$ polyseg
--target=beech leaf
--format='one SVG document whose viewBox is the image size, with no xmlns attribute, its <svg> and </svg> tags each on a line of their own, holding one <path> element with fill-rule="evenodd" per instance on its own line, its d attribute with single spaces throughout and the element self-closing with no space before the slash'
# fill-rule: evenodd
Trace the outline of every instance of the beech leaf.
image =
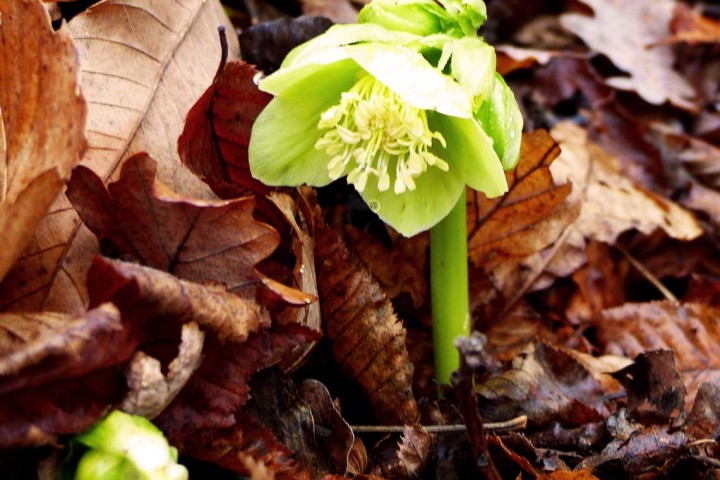
<svg viewBox="0 0 720 480">
<path fill-rule="evenodd" d="M 98 3 L 72 19 L 66 27 L 72 37 L 81 67 L 81 88 L 88 104 L 87 134 L 88 148 L 81 164 L 91 169 L 106 183 L 116 176 L 126 158 L 137 151 L 147 151 L 158 160 L 160 179 L 179 193 L 196 196 L 208 195 L 207 187 L 189 172 L 180 167 L 176 151 L 176 141 L 182 129 L 186 112 L 211 81 L 217 68 L 220 52 L 216 26 L 228 23 L 218 0 L 189 0 L 182 3 L 150 0 L 110 0 Z M 31 246 L 0 290 L 0 309 L 29 310 L 78 311 L 88 303 L 84 277 L 98 248 L 93 235 L 83 225 L 65 198 L 59 198 L 36 234 Z M 25 56 L 15 54 L 24 50 L 26 40 L 48 43 L 27 32 L 28 25 L 22 25 L 23 47 L 2 50 L 23 61 Z M 82 128 L 82 119 L 63 113 L 72 128 Z M 230 34 L 231 56 L 237 55 L 237 44 Z M 68 56 L 75 57 L 75 51 L 68 45 Z"/>
<path fill-rule="evenodd" d="M 352 255 L 338 234 L 326 227 L 317 226 L 316 234 L 316 264 L 324 331 L 330 342 L 334 359 L 349 377 L 359 383 L 369 399 L 375 414 L 380 421 L 390 424 L 411 424 L 417 421 L 419 414 L 417 405 L 412 393 L 412 381 L 413 367 L 409 360 L 405 344 L 406 332 L 393 310 L 392 305 L 380 287 L 356 257 Z"/>
<path fill-rule="evenodd" d="M 79 91 L 79 70 L 72 41 L 67 31 L 53 32 L 48 15 L 40 1 L 4 0 L 0 4 L 0 66 L 0 191 L 0 282 L 4 277 L 29 243 L 51 205 L 62 191 L 64 183 L 86 148 L 84 129 L 86 113 L 85 101 Z M 53 244 L 41 237 L 41 244 L 33 248 L 40 249 Z M 0 292 L 10 288 L 6 282 Z M 31 275 L 36 275 L 36 269 L 32 269 Z"/>
<path fill-rule="evenodd" d="M 251 197 L 228 201 L 208 201 L 190 200 L 172 193 L 155 178 L 157 171 L 156 163 L 145 153 L 129 158 L 124 165 L 119 179 L 105 188 L 98 176 L 85 167 L 78 167 L 69 183 L 67 196 L 73 203 L 83 221 L 97 236 L 102 249 L 112 255 L 134 260 L 148 266 L 174 274 L 180 278 L 196 282 L 220 282 L 231 292 L 252 297 L 253 289 L 261 281 L 254 271 L 254 265 L 271 254 L 279 242 L 279 235 L 271 226 L 253 220 L 254 201 Z"/>
</svg>

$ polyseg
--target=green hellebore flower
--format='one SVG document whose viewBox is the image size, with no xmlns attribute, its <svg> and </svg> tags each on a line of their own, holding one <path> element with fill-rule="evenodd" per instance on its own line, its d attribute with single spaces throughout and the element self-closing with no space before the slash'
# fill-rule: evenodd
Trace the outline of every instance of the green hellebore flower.
<svg viewBox="0 0 720 480">
<path fill-rule="evenodd" d="M 186 467 L 177 464 L 178 450 L 170 446 L 160 430 L 143 417 L 129 415 L 120 411 L 114 411 L 89 430 L 77 436 L 72 440 L 73 448 L 81 447 L 90 448 L 80 456 L 73 478 L 77 480 L 187 480 L 189 476 Z"/>
</svg>

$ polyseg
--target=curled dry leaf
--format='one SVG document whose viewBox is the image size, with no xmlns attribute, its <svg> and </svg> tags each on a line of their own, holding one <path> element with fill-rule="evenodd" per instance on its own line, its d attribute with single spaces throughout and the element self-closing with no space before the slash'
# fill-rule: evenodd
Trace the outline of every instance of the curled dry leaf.
<svg viewBox="0 0 720 480">
<path fill-rule="evenodd" d="M 357 16 L 357 12 L 350 0 L 300 0 L 304 15 L 326 17 L 336 23 L 352 23 L 356 22 Z"/>
<path fill-rule="evenodd" d="M 475 386 L 475 390 L 480 396 L 480 411 L 485 419 L 491 421 L 502 421 L 523 414 L 527 415 L 530 422 L 535 425 L 545 425 L 553 421 L 559 421 L 567 425 L 580 425 L 602 419 L 608 412 L 603 403 L 604 385 L 597 381 L 591 371 L 566 350 L 543 343 L 538 343 L 528 347 L 513 360 L 511 368 L 500 375 L 491 377 L 480 385 Z"/>
<path fill-rule="evenodd" d="M 279 242 L 279 235 L 271 226 L 253 220 L 254 199 L 244 198 L 228 201 L 203 201 L 187 199 L 171 192 L 161 183 L 155 180 L 157 165 L 147 154 L 139 154 L 127 160 L 123 167 L 119 180 L 105 187 L 99 177 L 88 168 L 78 167 L 69 183 L 67 195 L 89 229 L 96 234 L 103 250 L 112 255 L 132 259 L 148 266 L 171 273 L 180 278 L 196 282 L 212 282 L 224 284 L 228 291 L 251 298 L 259 280 L 254 270 L 254 265 L 271 254 Z"/>
<path fill-rule="evenodd" d="M 720 382 L 715 381 L 704 383 L 700 386 L 697 393 L 695 402 L 687 420 L 687 431 L 691 438 L 698 439 L 717 438 L 720 433 Z"/>
<path fill-rule="evenodd" d="M 264 308 L 251 300 L 247 300 L 227 292 L 223 285 L 204 285 L 182 280 L 168 273 L 131 263 L 97 257 L 94 261 L 88 275 L 91 305 L 112 301 L 121 309 L 124 317 L 140 316 L 157 322 L 168 320 L 179 324 L 194 321 L 224 342 L 244 342 L 250 334 L 270 325 L 270 318 Z"/>
<path fill-rule="evenodd" d="M 671 42 L 706 43 L 720 43 L 720 21 L 705 16 L 695 11 L 685 4 L 678 2 L 674 6 L 672 19 L 670 23 L 670 29 L 673 35 L 662 43 Z"/>
<path fill-rule="evenodd" d="M 555 241 L 566 227 L 576 218 L 578 208 L 572 204 L 569 209 L 562 206 L 572 189 L 570 183 L 556 184 L 550 172 L 549 166 L 561 152 L 558 145 L 546 131 L 542 130 L 523 135 L 519 164 L 515 170 L 506 174 L 509 190 L 503 197 L 488 200 L 483 194 L 472 191 L 467 195 L 468 245 L 468 253 L 471 263 L 490 269 L 510 257 L 524 257 L 544 249 Z"/>
<path fill-rule="evenodd" d="M 175 191 L 189 195 L 207 195 L 207 187 L 177 162 L 176 141 L 182 129 L 186 112 L 211 81 L 218 65 L 220 50 L 216 28 L 227 21 L 218 0 L 187 0 L 182 3 L 148 0 L 111 0 L 98 3 L 70 21 L 66 27 L 74 42 L 81 66 L 81 87 L 88 104 L 88 149 L 81 163 L 96 172 L 104 183 L 109 182 L 130 154 L 146 150 L 158 160 L 160 178 Z M 0 290 L 0 309 L 78 311 L 88 303 L 84 277 L 98 248 L 93 235 L 84 227 L 66 199 L 61 198 L 51 207 L 51 213 L 40 226 L 30 247 Z M 27 33 L 28 25 L 23 25 L 21 33 L 23 39 L 22 48 L 3 49 L 24 62 L 27 56 L 14 53 L 26 50 L 28 41 L 50 43 Z M 63 110 L 62 114 L 74 128 L 82 129 L 82 119 Z M 237 46 L 231 34 L 231 55 L 237 55 Z M 48 68 L 60 68 L 61 63 L 48 62 Z M 72 59 L 76 52 L 68 45 L 68 54 Z M 38 79 L 51 80 L 47 75 L 36 75 Z M 54 158 L 53 152 L 43 158 Z M 2 1 L 3 8 L 11 2 Z"/>
<path fill-rule="evenodd" d="M 204 334 L 193 321 L 183 325 L 178 355 L 168 366 L 167 376 L 162 373 L 160 361 L 142 352 L 136 353 L 129 366 L 126 373 L 129 390 L 120 405 L 120 409 L 130 414 L 143 416 L 151 419 L 156 417 L 178 394 L 201 363 L 204 340 Z"/>
<path fill-rule="evenodd" d="M 36 0 L 3 0 L 0 4 L 0 66 L 0 192 L 0 282 L 30 242 L 36 230 L 86 148 L 85 132 L 86 104 L 78 88 L 79 70 L 73 44 L 66 31 L 53 32 L 48 15 L 41 2 Z M 39 236 L 30 251 L 38 251 L 53 244 L 50 240 Z M 29 276 L 37 274 L 38 267 L 28 262 Z M 6 282 L 0 292 L 8 290 L 12 287 Z"/>
<path fill-rule="evenodd" d="M 380 287 L 356 257 L 351 254 L 339 235 L 325 226 L 318 226 L 316 233 L 316 261 L 323 325 L 335 360 L 350 378 L 358 382 L 368 396 L 375 414 L 380 421 L 390 424 L 413 424 L 419 417 L 418 407 L 412 393 L 413 367 L 409 360 L 405 344 L 406 332 L 394 312 L 392 305 Z"/>
<path fill-rule="evenodd" d="M 629 304 L 606 310 L 601 315 L 596 324 L 597 334 L 605 353 L 633 357 L 647 350 L 673 350 L 677 368 L 681 375 L 687 391 L 685 405 L 688 411 L 694 400 L 696 392 L 702 383 L 720 379 L 720 310 L 704 305 L 691 303 L 676 305 L 669 302 L 653 302 L 638 304 Z"/>
<path fill-rule="evenodd" d="M 314 421 L 315 437 L 319 453 L 323 455 L 331 472 L 343 475 L 348 472 L 349 457 L 355 443 L 355 437 L 351 428 L 341 415 L 333 401 L 328 390 L 320 381 L 309 379 L 302 382 L 298 388 L 299 394 L 306 404 L 310 407 Z"/>
<path fill-rule="evenodd" d="M 670 34 L 669 27 L 675 2 L 671 0 L 660 0 L 649 3 L 630 0 L 581 0 L 595 12 L 593 17 L 577 14 L 565 14 L 560 18 L 563 26 L 577 35 L 592 49 L 605 55 L 618 67 L 628 73 L 629 77 L 615 77 L 607 79 L 608 84 L 618 89 L 635 91 L 650 104 L 661 104 L 668 101 L 674 105 L 694 112 L 697 108 L 694 102 L 695 93 L 688 81 L 673 68 L 674 56 L 670 46 L 655 45 Z"/>
<path fill-rule="evenodd" d="M 193 106 L 188 113 L 184 129 L 178 141 L 178 151 L 183 164 L 210 186 L 216 194 L 223 198 L 234 198 L 250 192 L 264 193 L 268 188 L 251 176 L 248 161 L 248 147 L 252 125 L 256 118 L 273 96 L 259 90 L 253 79 L 258 73 L 253 66 L 241 61 L 231 61 L 221 66 L 212 84 Z"/>
<path fill-rule="evenodd" d="M 97 308 L 78 316 L 50 313 L 30 314 L 8 313 L 0 315 L 0 447 L 40 445 L 54 443 L 59 435 L 78 433 L 87 428 L 105 413 L 108 407 L 121 398 L 126 389 L 122 371 L 115 368 L 128 360 L 136 350 L 140 341 L 136 325 L 122 322 L 118 311 L 112 304 L 103 304 Z"/>
</svg>

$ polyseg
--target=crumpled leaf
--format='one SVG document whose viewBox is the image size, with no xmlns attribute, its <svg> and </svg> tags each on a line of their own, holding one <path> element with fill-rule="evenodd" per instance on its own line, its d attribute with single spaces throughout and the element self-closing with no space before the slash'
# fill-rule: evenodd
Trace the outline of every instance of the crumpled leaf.
<svg viewBox="0 0 720 480">
<path fill-rule="evenodd" d="M 259 90 L 253 79 L 259 73 L 253 66 L 241 61 L 231 61 L 226 64 L 222 64 L 212 84 L 193 106 L 188 113 L 184 129 L 178 141 L 178 151 L 183 164 L 210 186 L 216 194 L 223 198 L 234 198 L 250 192 L 264 193 L 268 188 L 251 176 L 248 161 L 248 147 L 252 125 L 258 115 L 273 97 Z"/>
<path fill-rule="evenodd" d="M 87 106 L 78 88 L 79 70 L 72 41 L 67 31 L 53 32 L 47 12 L 40 1 L 4 0 L 0 4 L 0 66 L 0 191 L 0 282 L 4 277 L 29 243 L 51 205 L 62 190 L 65 181 L 85 150 L 86 144 L 84 129 Z M 53 244 L 40 237 L 44 247 Z M 0 291 L 11 288 L 7 282 Z M 0 307 L 5 303 L 0 298 Z"/>
<path fill-rule="evenodd" d="M 104 304 L 88 312 L 73 316 L 56 313 L 23 314 L 13 313 L 0 314 L 0 443 L 1 447 L 41 445 L 54 443 L 59 435 L 78 433 L 87 428 L 105 413 L 109 405 L 121 399 L 126 388 L 122 371 L 115 368 L 128 360 L 136 350 L 141 340 L 139 331 L 129 322 L 123 322 L 117 309 L 112 304 Z"/>
<path fill-rule="evenodd" d="M 677 157 L 685 168 L 691 173 L 691 175 L 704 185 L 716 190 L 720 190 L 720 149 L 714 145 L 701 139 L 692 136 L 668 132 L 663 134 L 669 147 L 677 153 Z"/>
<path fill-rule="evenodd" d="M 348 225 L 346 231 L 349 243 L 353 250 L 372 273 L 390 298 L 394 299 L 403 293 L 409 294 L 414 308 L 419 308 L 427 299 L 429 288 L 427 280 L 427 252 L 429 244 L 429 235 L 419 234 L 409 238 L 395 234 L 392 238 L 392 248 L 388 248 L 373 235 Z"/>
<path fill-rule="evenodd" d="M 350 378 L 359 383 L 369 399 L 376 417 L 382 422 L 389 424 L 413 424 L 419 417 L 418 407 L 412 393 L 412 381 L 413 367 L 409 360 L 405 344 L 406 332 L 394 312 L 391 304 L 378 284 L 373 280 L 371 275 L 349 251 L 339 235 L 325 226 L 316 225 L 316 262 L 323 326 L 336 362 Z"/>
<path fill-rule="evenodd" d="M 248 63 L 253 64 L 267 75 L 277 70 L 287 54 L 295 47 L 323 33 L 334 24 L 329 18 L 313 16 L 301 16 L 296 18 L 285 17 L 257 24 L 243 30 L 240 36 L 240 43 L 242 56 Z"/>
<path fill-rule="evenodd" d="M 602 314 L 596 324 L 598 338 L 605 353 L 631 357 L 637 356 L 646 350 L 661 349 L 674 351 L 677 369 L 682 376 L 687 392 L 685 399 L 685 407 L 689 410 L 693 403 L 697 390 L 702 383 L 720 379 L 720 324 L 717 320 L 720 316 L 720 310 L 700 304 L 690 303 L 675 305 L 667 301 L 659 301 L 650 303 L 630 304 L 606 310 Z"/>
<path fill-rule="evenodd" d="M 315 436 L 318 452 L 323 455 L 329 467 L 331 472 L 338 473 L 343 475 L 348 472 L 349 457 L 356 439 L 351 428 L 341 415 L 333 401 L 327 388 L 319 381 L 312 379 L 306 379 L 298 387 L 298 393 L 311 410 L 314 422 Z"/>
<path fill-rule="evenodd" d="M 181 280 L 170 274 L 140 265 L 97 257 L 88 274 L 88 280 L 91 306 L 110 300 L 121 309 L 124 317 L 139 315 L 150 316 L 158 322 L 165 318 L 176 323 L 196 322 L 205 329 L 215 334 L 221 341 L 244 342 L 250 334 L 270 326 L 270 317 L 263 307 L 251 301 L 229 293 L 222 285 L 202 284 Z"/>
<path fill-rule="evenodd" d="M 630 0 L 580 0 L 586 5 L 593 9 L 594 17 L 577 14 L 566 14 L 561 16 L 561 24 L 581 38 L 590 48 L 607 56 L 618 67 L 628 73 L 629 77 L 613 77 L 606 80 L 609 85 L 622 90 L 633 90 L 649 103 L 658 105 L 668 101 L 674 105 L 694 112 L 697 108 L 694 102 L 695 91 L 683 76 L 673 69 L 674 55 L 669 46 L 655 45 L 670 34 L 669 27 L 675 2 L 671 0 L 659 0 L 649 3 Z"/>
<path fill-rule="evenodd" d="M 129 390 L 119 408 L 129 414 L 142 416 L 151 419 L 156 417 L 177 395 L 200 364 L 202 359 L 202 349 L 204 342 L 204 334 L 193 321 L 183 325 L 178 355 L 169 365 L 167 375 L 163 374 L 160 361 L 142 352 L 137 352 L 131 361 L 127 371 L 127 379 Z"/>
<path fill-rule="evenodd" d="M 698 390 L 693 408 L 687 418 L 687 431 L 691 438 L 699 439 L 716 438 L 720 433 L 720 381 L 703 383 Z"/>
<path fill-rule="evenodd" d="M 629 365 L 621 370 L 612 373 L 612 376 L 623 384 L 628 392 L 628 408 L 631 412 L 635 410 L 646 400 L 657 408 L 658 412 L 668 419 L 676 411 L 684 417 L 684 399 L 686 391 L 681 377 L 675 366 L 674 353 L 670 350 L 653 350 L 642 353 L 635 358 L 633 364 Z"/>
<path fill-rule="evenodd" d="M 472 191 L 467 195 L 468 249 L 469 259 L 473 264 L 491 268 L 510 257 L 523 257 L 539 251 L 553 243 L 577 214 L 577 208 L 563 208 L 563 203 L 573 188 L 569 183 L 556 185 L 548 167 L 560 152 L 558 146 L 549 134 L 542 130 L 523 135 L 519 164 L 514 171 L 506 173 L 509 191 L 504 196 L 489 200 L 482 194 Z"/>
<path fill-rule="evenodd" d="M 564 277 L 573 273 L 587 260 L 585 252 L 588 239 L 613 244 L 621 233 L 633 229 L 648 234 L 657 229 L 663 229 L 670 237 L 682 240 L 691 240 L 701 235 L 702 230 L 692 214 L 676 204 L 660 196 L 636 186 L 620 173 L 614 157 L 610 156 L 599 146 L 587 138 L 587 132 L 581 127 L 569 122 L 560 122 L 552 130 L 552 135 L 559 141 L 562 153 L 551 167 L 553 177 L 558 181 L 568 181 L 573 183 L 573 191 L 567 199 L 568 204 L 577 206 L 581 212 L 571 227 L 563 243 L 546 266 L 547 251 L 526 259 L 522 263 L 525 269 L 534 270 L 540 266 L 553 275 Z"/>
<path fill-rule="evenodd" d="M 336 23 L 354 23 L 357 19 L 357 11 L 349 0 L 300 0 L 304 16 L 313 16 L 326 17 Z"/>
<path fill-rule="evenodd" d="M 433 451 L 435 436 L 427 432 L 420 426 L 407 426 L 403 434 L 399 443 L 398 457 L 399 465 L 399 474 L 407 478 L 422 477 L 423 471 L 427 465 Z"/>
<path fill-rule="evenodd" d="M 254 265 L 271 254 L 279 242 L 279 235 L 271 226 L 253 220 L 254 199 L 244 198 L 229 201 L 203 201 L 187 199 L 171 192 L 161 183 L 155 179 L 157 171 L 156 163 L 146 154 L 139 154 L 127 160 L 117 181 L 105 188 L 98 176 L 85 167 L 78 167 L 69 183 L 67 195 L 90 230 L 97 235 L 102 249 L 113 256 L 132 259 L 148 266 L 174 274 L 180 278 L 200 283 L 211 282 L 221 283 L 231 292 L 252 297 L 253 288 L 260 281 L 254 270 Z"/>
<path fill-rule="evenodd" d="M 67 26 L 74 42 L 82 70 L 81 87 L 88 104 L 88 149 L 81 163 L 93 170 L 106 183 L 117 175 L 124 160 L 135 152 L 146 151 L 158 160 L 160 179 L 177 192 L 187 195 L 200 196 L 208 194 L 207 187 L 188 171 L 180 168 L 177 160 L 176 140 L 182 129 L 186 112 L 211 81 L 217 68 L 220 51 L 216 28 L 227 21 L 218 0 L 190 0 L 181 4 L 148 0 L 111 0 L 99 3 L 72 19 Z M 78 216 L 63 197 L 51 207 L 51 212 L 37 232 L 30 248 L 0 289 L 0 309 L 78 311 L 87 304 L 84 277 L 98 248 L 93 235 L 81 225 Z M 237 56 L 237 45 L 230 34 L 231 57 Z"/>
<path fill-rule="evenodd" d="M 493 376 L 475 387 L 475 391 L 480 397 L 480 410 L 484 419 L 490 421 L 502 421 L 522 414 L 527 415 L 531 424 L 541 426 L 553 421 L 559 421 L 565 424 L 578 426 L 586 423 L 600 420 L 609 413 L 602 398 L 606 392 L 601 383 L 596 380 L 588 368 L 563 349 L 542 343 L 529 346 L 513 360 L 511 368 L 499 375 Z"/>
</svg>

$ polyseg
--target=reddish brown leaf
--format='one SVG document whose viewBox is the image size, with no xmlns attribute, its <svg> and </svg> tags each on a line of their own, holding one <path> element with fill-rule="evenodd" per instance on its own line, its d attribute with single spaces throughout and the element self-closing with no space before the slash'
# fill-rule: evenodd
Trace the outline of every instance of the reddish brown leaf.
<svg viewBox="0 0 720 480">
<path fill-rule="evenodd" d="M 699 388 L 697 393 L 695 402 L 687 420 L 687 430 L 690 437 L 698 440 L 702 439 L 715 438 L 720 434 L 720 383 L 716 381 L 702 384 Z"/>
<path fill-rule="evenodd" d="M 646 400 L 654 406 L 664 417 L 669 418 L 676 411 L 684 418 L 684 399 L 686 392 L 682 379 L 676 368 L 673 351 L 667 350 L 654 350 L 642 353 L 634 359 L 634 363 L 618 371 L 612 373 L 612 376 L 622 383 L 628 392 L 628 407 L 631 412 L 635 410 Z"/>
<path fill-rule="evenodd" d="M 687 392 L 685 403 L 687 410 L 691 407 L 700 384 L 720 378 L 720 311 L 704 305 L 691 303 L 675 305 L 669 302 L 654 302 L 639 304 L 629 304 L 604 311 L 596 325 L 598 337 L 606 353 L 633 357 L 647 350 L 659 349 L 672 350 L 675 354 L 677 368 L 682 376 Z"/>
<path fill-rule="evenodd" d="M 681 41 L 691 43 L 720 43 L 720 22 L 711 18 L 705 16 L 691 9 L 687 4 L 677 2 L 674 7 L 672 19 L 669 26 L 673 36 L 666 40 L 673 42 Z"/>
<path fill-rule="evenodd" d="M 247 300 L 227 292 L 222 285 L 203 285 L 181 280 L 174 276 L 157 270 L 135 264 L 97 257 L 94 261 L 88 276 L 89 291 L 92 306 L 110 300 L 122 310 L 124 319 L 138 316 L 144 318 L 149 317 L 158 322 L 166 320 L 180 324 L 194 321 L 204 328 L 214 333 L 221 341 L 244 342 L 250 334 L 270 325 L 270 319 L 265 310 L 251 300 Z"/>
<path fill-rule="evenodd" d="M 67 195 L 88 227 L 97 235 L 103 250 L 112 256 L 121 256 L 194 282 L 214 282 L 223 284 L 230 292 L 251 295 L 259 280 L 253 269 L 255 264 L 272 253 L 279 241 L 279 235 L 272 227 L 254 220 L 252 216 L 254 201 L 250 198 L 213 202 L 190 200 L 172 193 L 161 183 L 155 180 L 157 169 L 155 162 L 147 155 L 139 154 L 128 160 L 123 167 L 120 179 L 105 188 L 100 178 L 87 168 L 79 166 L 69 183 Z"/>
<path fill-rule="evenodd" d="M 54 33 L 47 13 L 39 0 L 3 0 L 0 4 L 0 66 L 0 190 L 0 272 L 0 282 L 24 250 L 53 202 L 62 190 L 64 182 L 86 148 L 85 129 L 86 104 L 78 88 L 79 78 L 77 60 L 73 44 L 66 30 Z"/>
<path fill-rule="evenodd" d="M 265 193 L 268 189 L 250 175 L 248 160 L 248 147 L 252 125 L 255 119 L 273 96 L 258 90 L 253 78 L 259 73 L 253 66 L 241 61 L 230 61 L 219 71 L 212 84 L 189 111 L 183 132 L 178 141 L 178 150 L 182 162 L 212 188 L 215 193 L 224 198 L 233 198 L 249 192 Z"/>
<path fill-rule="evenodd" d="M 349 251 L 340 237 L 326 226 L 316 230 L 316 264 L 324 330 L 330 342 L 335 360 L 351 379 L 358 382 L 368 396 L 378 420 L 390 424 L 412 424 L 418 419 L 419 413 L 411 388 L 413 367 L 409 360 L 405 345 L 405 331 L 394 312 L 391 304 L 378 284 L 373 280 L 371 275 Z"/>
<path fill-rule="evenodd" d="M 570 184 L 555 185 L 549 166 L 560 153 L 558 146 L 546 131 L 537 131 L 523 136 L 519 165 L 513 172 L 507 173 L 509 192 L 502 197 L 490 200 L 478 192 L 469 192 L 467 218 L 469 231 L 468 254 L 472 263 L 490 268 L 510 257 L 524 257 L 539 251 L 553 243 L 577 214 L 577 208 L 563 208 L 562 204 L 573 189 Z"/>
<path fill-rule="evenodd" d="M 538 480 L 598 480 L 598 478 L 592 474 L 592 469 L 585 469 L 571 472 L 567 471 L 557 471 L 547 475 L 538 476 Z"/>
<path fill-rule="evenodd" d="M 130 359 L 140 342 L 140 335 L 135 326 L 124 325 L 116 308 L 107 303 L 84 314 L 76 316 L 49 313 L 37 314 L 0 314 L 0 447 L 54 443 L 58 435 L 76 433 L 87 428 L 101 416 L 111 404 L 119 400 L 126 389 L 121 371 L 114 368 Z"/>
</svg>

